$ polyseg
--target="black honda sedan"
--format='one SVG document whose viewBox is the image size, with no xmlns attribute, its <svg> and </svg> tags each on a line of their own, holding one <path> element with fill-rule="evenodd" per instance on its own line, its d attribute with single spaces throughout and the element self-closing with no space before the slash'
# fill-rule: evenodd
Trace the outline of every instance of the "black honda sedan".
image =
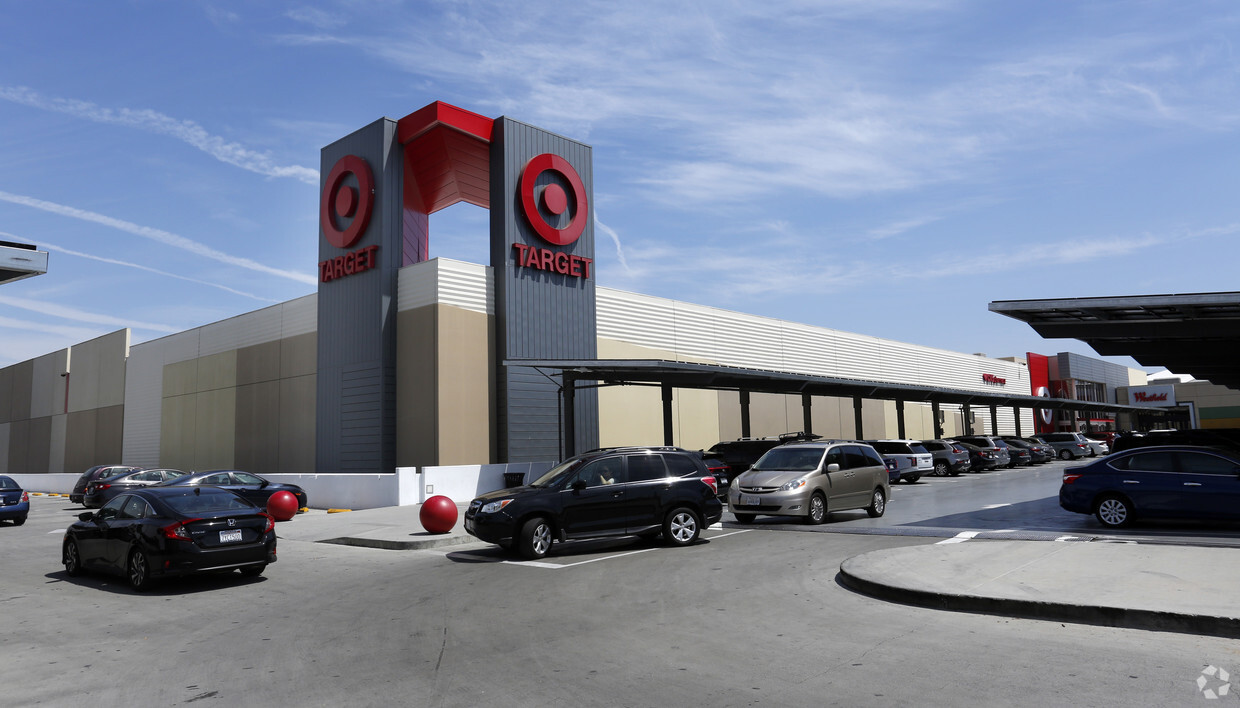
<svg viewBox="0 0 1240 708">
<path fill-rule="evenodd" d="M 250 502 L 232 493 L 210 487 L 156 487 L 152 486 L 120 495 L 107 502 L 98 512 L 85 512 L 66 530 L 62 547 L 62 561 L 68 575 L 75 576 L 89 570 L 124 576 L 134 590 L 145 590 L 155 578 L 200 572 L 239 570 L 245 576 L 258 576 L 269 563 L 276 562 L 275 520 Z"/>
<path fill-rule="evenodd" d="M 253 473 L 235 470 L 215 470 L 187 474 L 159 484 L 158 486 L 194 487 L 199 486 L 211 486 L 229 490 L 245 498 L 260 507 L 265 508 L 270 497 L 280 491 L 288 491 L 297 498 L 299 510 L 308 507 L 308 498 L 306 492 L 300 487 L 296 485 L 271 482 Z"/>
<path fill-rule="evenodd" d="M 683 546 L 696 542 L 701 530 L 722 518 L 722 505 L 717 496 L 717 479 L 707 468 L 700 453 L 662 447 L 631 447 L 596 450 L 566 460 L 528 485 L 486 493 L 471 502 L 464 516 L 465 531 L 481 540 L 497 544 L 531 559 L 545 557 L 554 541 L 622 536 L 655 537 L 661 534 L 670 545 Z"/>
</svg>

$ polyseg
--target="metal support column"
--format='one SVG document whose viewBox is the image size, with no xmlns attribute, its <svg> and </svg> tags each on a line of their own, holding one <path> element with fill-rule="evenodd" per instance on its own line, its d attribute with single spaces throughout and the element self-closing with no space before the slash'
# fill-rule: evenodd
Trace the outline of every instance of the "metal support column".
<svg viewBox="0 0 1240 708">
<path fill-rule="evenodd" d="M 990 405 L 991 430 L 991 435 L 998 435 L 997 405 Z"/>
<path fill-rule="evenodd" d="M 904 401 L 900 399 L 896 400 L 897 417 L 898 433 L 897 437 L 900 439 L 906 439 L 905 410 Z"/>
<path fill-rule="evenodd" d="M 862 398 L 859 396 L 853 396 L 854 410 L 855 432 L 856 440 L 864 439 L 862 416 Z"/>
<path fill-rule="evenodd" d="M 667 384 L 662 384 L 662 407 L 663 421 L 664 445 L 669 446 L 673 446 L 673 413 L 672 409 L 673 395 L 673 390 L 671 386 Z"/>
<path fill-rule="evenodd" d="M 563 421 L 564 439 L 563 443 L 564 455 L 566 459 L 575 455 L 575 391 L 576 379 L 568 371 L 564 371 L 562 377 L 563 409 Z"/>
<path fill-rule="evenodd" d="M 934 435 L 935 439 L 939 439 L 943 438 L 942 413 L 940 405 L 938 401 L 932 401 L 932 414 L 934 421 Z"/>
<path fill-rule="evenodd" d="M 1015 435 L 1018 437 L 1022 437 L 1021 425 L 1020 408 L 1014 405 L 1013 409 L 1014 413 L 1015 429 Z"/>
<path fill-rule="evenodd" d="M 750 409 L 750 393 L 746 390 L 740 390 L 741 424 L 741 438 L 747 438 L 751 436 Z"/>
<path fill-rule="evenodd" d="M 803 433 L 812 434 L 812 399 L 811 395 L 803 392 L 802 397 L 803 419 Z"/>
<path fill-rule="evenodd" d="M 973 414 L 970 405 L 966 402 L 962 408 L 962 421 L 965 433 L 969 435 L 973 434 L 972 419 Z"/>
</svg>

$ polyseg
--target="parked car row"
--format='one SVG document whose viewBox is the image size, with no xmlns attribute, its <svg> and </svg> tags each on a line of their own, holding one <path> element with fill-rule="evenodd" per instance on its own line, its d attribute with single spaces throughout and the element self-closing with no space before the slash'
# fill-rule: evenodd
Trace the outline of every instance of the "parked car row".
<svg viewBox="0 0 1240 708">
<path fill-rule="evenodd" d="M 64 534 L 61 562 L 71 577 L 89 570 L 123 576 L 134 590 L 143 590 L 160 577 L 194 573 L 239 570 L 244 576 L 259 576 L 268 564 L 276 561 L 275 518 L 265 511 L 270 496 L 281 491 L 292 493 L 302 509 L 309 503 L 305 490 L 296 485 L 271 482 L 255 474 L 237 470 L 215 470 L 189 473 L 167 468 L 148 469 L 121 465 L 102 465 L 89 468 L 79 479 L 69 500 L 99 511 L 82 513 Z M 22 494 L 23 506 L 10 506 L 6 489 L 11 478 L 0 477 L 0 518 L 5 518 L 11 508 L 21 512 L 15 523 L 24 522 L 29 500 Z"/>
</svg>

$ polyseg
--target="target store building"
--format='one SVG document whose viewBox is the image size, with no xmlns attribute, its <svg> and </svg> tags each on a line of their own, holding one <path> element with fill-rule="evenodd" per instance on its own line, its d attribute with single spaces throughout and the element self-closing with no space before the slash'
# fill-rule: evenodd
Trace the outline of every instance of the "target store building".
<svg viewBox="0 0 1240 708">
<path fill-rule="evenodd" d="M 379 119 L 322 149 L 317 293 L 184 332 L 134 345 L 126 329 L 0 370 L 0 473 L 76 475 L 94 464 L 115 463 L 188 469 L 237 468 L 270 476 L 353 475 L 345 484 L 361 485 L 362 475 L 421 474 L 444 469 L 477 481 L 480 468 L 547 464 L 574 452 L 600 446 L 671 443 L 696 450 L 727 439 L 805 430 L 839 438 L 934 437 L 976 431 L 1032 434 L 1036 407 L 1026 362 L 941 350 L 597 286 L 591 147 L 507 117 L 491 118 L 435 102 L 398 120 Z M 489 210 L 490 264 L 429 258 L 430 214 L 461 201 Z M 486 483 L 463 485 L 466 498 Z"/>
</svg>

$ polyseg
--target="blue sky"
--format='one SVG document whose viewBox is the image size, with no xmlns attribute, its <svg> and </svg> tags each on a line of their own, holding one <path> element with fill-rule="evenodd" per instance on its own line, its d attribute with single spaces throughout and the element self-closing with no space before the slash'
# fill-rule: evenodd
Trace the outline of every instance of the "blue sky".
<svg viewBox="0 0 1240 708">
<path fill-rule="evenodd" d="M 991 300 L 1236 290 L 1240 133 L 1240 4 L 1218 1 L 827 0 L 820 2 L 403 2 L 387 0 L 324 2 L 48 2 L 0 3 L 0 239 L 35 244 L 50 254 L 49 273 L 0 288 L 0 367 L 127 326 L 138 343 L 312 293 L 316 284 L 319 149 L 382 116 L 397 119 L 437 99 L 493 118 L 503 114 L 593 146 L 598 284 L 951 350 L 1000 356 L 1092 350 L 1075 340 L 1043 340 L 1024 324 L 987 311 Z M 430 255 L 487 263 L 486 212 L 463 203 L 431 217 Z"/>
</svg>

